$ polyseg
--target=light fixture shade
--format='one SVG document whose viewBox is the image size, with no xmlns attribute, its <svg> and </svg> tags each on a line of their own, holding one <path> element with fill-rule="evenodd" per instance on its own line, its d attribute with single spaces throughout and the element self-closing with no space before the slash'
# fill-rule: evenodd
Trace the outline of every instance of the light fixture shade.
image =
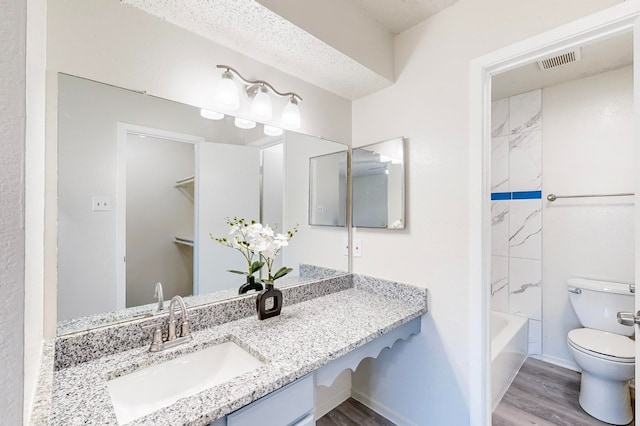
<svg viewBox="0 0 640 426">
<path fill-rule="evenodd" d="M 298 103 L 295 97 L 291 97 L 288 103 L 285 107 L 282 114 L 282 120 L 281 120 L 283 127 L 294 129 L 299 129 L 301 125 L 300 110 L 299 112 Z"/>
<path fill-rule="evenodd" d="M 259 87 L 255 95 L 251 105 L 251 113 L 253 117 L 260 121 L 266 122 L 267 121 L 271 121 L 273 117 L 273 112 L 272 103 L 269 95 L 267 91 L 264 87 Z"/>
<path fill-rule="evenodd" d="M 237 117 L 236 117 L 234 121 L 235 126 L 242 129 L 252 129 L 256 127 L 256 122 L 249 120 L 244 119 Z"/>
<path fill-rule="evenodd" d="M 240 106 L 240 102 L 238 90 L 233 80 L 232 74 L 228 71 L 225 71 L 222 75 L 222 77 L 217 86 L 215 96 L 215 101 L 218 108 L 229 111 L 233 111 L 238 110 Z"/>
<path fill-rule="evenodd" d="M 218 112 L 205 109 L 201 109 L 200 113 L 202 117 L 207 119 L 214 120 L 219 120 L 223 118 L 224 118 L 224 114 Z"/>
<path fill-rule="evenodd" d="M 279 136 L 283 134 L 283 129 L 278 127 L 270 126 L 265 124 L 264 127 L 264 134 L 268 136 Z"/>
</svg>

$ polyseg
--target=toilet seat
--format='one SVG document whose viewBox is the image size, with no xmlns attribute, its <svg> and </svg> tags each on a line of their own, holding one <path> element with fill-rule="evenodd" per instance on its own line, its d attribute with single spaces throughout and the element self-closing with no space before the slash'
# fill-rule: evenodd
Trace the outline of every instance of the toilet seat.
<svg viewBox="0 0 640 426">
<path fill-rule="evenodd" d="M 628 337 L 594 329 L 581 328 L 569 331 L 567 339 L 569 345 L 579 351 L 595 357 L 612 361 L 623 363 L 635 363 L 635 342 Z"/>
</svg>

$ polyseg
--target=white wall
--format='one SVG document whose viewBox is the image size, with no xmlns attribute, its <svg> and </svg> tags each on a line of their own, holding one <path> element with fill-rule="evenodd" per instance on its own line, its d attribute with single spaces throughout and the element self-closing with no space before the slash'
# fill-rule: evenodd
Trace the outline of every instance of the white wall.
<svg viewBox="0 0 640 426">
<path fill-rule="evenodd" d="M 23 178 L 25 147 L 25 119 L 26 97 L 25 91 L 26 27 L 26 1 L 2 2 L 2 14 L 0 18 L 0 50 L 4 52 L 2 62 L 3 71 L 0 76 L 0 192 L 2 199 L 0 206 L 0 239 L 2 243 L 0 247 L 0 293 L 3 297 L 4 308 L 0 320 L 0 361 L 4 367 L 0 389 L 0 409 L 5 423 L 10 424 L 21 424 L 23 419 L 24 371 L 24 316 L 25 290 L 24 286 L 25 248 L 25 216 L 24 211 L 25 183 Z"/>
<path fill-rule="evenodd" d="M 378 359 L 364 361 L 354 376 L 354 391 L 366 396 L 392 419 L 395 412 L 402 416 L 396 423 L 426 425 L 468 425 L 469 380 L 469 362 L 477 355 L 469 351 L 468 318 L 468 161 L 469 61 L 476 57 L 616 3 L 612 0 L 592 1 L 573 0 L 560 2 L 549 0 L 533 2 L 502 0 L 461 0 L 456 4 L 396 37 L 396 72 L 398 79 L 394 86 L 353 102 L 353 145 L 357 146 L 402 135 L 407 137 L 407 230 L 393 232 L 358 229 L 356 237 L 362 239 L 364 257 L 353 260 L 354 272 L 407 282 L 430 288 L 430 312 L 423 318 L 421 334 L 394 346 L 393 350 L 383 352 Z"/>
<path fill-rule="evenodd" d="M 404 202 L 405 198 L 404 189 L 404 168 L 402 164 L 387 163 L 387 168 L 388 172 L 387 179 L 388 192 L 387 193 L 387 204 L 388 226 L 392 226 L 397 221 L 402 220 L 404 226 Z"/>
<path fill-rule="evenodd" d="M 283 231 L 287 231 L 298 225 L 299 231 L 283 250 L 283 266 L 292 267 L 297 275 L 299 263 L 303 263 L 346 271 L 348 270 L 348 257 L 343 254 L 343 242 L 348 236 L 347 227 L 315 226 L 309 226 L 309 158 L 330 153 L 346 150 L 346 146 L 333 142 L 293 132 L 286 133 L 285 154 L 285 222 Z"/>
<path fill-rule="evenodd" d="M 27 1 L 27 18 L 28 24 L 26 46 L 26 112 L 25 199 L 25 303 L 24 307 L 25 357 L 25 368 L 24 418 L 28 419 L 31 413 L 40 364 L 43 334 L 44 272 L 44 228 L 45 202 L 44 198 L 45 184 L 44 172 L 45 156 L 45 108 L 46 44 L 46 11 L 47 5 L 45 0 Z"/>
<path fill-rule="evenodd" d="M 277 0 L 257 0 L 263 5 L 351 58 L 392 82 L 394 78 L 393 59 L 393 34 L 381 24 L 367 14 L 363 14 L 361 8 L 353 2 L 345 2 L 341 0 L 326 0 L 319 2 L 284 2 Z M 327 26 L 328 21 L 333 24 Z"/>
<path fill-rule="evenodd" d="M 389 226 L 391 224 L 388 216 L 388 190 L 389 192 L 388 176 L 384 173 L 378 173 L 374 174 L 365 174 L 352 177 L 353 223 L 355 227 L 370 227 L 377 228 Z"/>
<path fill-rule="evenodd" d="M 262 150 L 262 183 L 261 218 L 263 224 L 269 224 L 272 228 L 275 224 L 281 232 L 284 222 L 284 143 L 278 143 L 278 144 Z M 282 265 L 282 256 L 278 256 L 273 263 L 274 270 L 278 270 Z"/>
<path fill-rule="evenodd" d="M 633 107 L 633 79 L 631 66 L 543 89 L 543 193 L 568 194 L 633 192 L 634 172 Z M 543 349 L 544 358 L 557 363 L 576 367 L 566 345 L 566 335 L 570 329 L 579 327 L 579 323 L 570 305 L 566 284 L 568 277 L 577 276 L 629 283 L 634 282 L 634 213 L 633 196 L 620 198 L 566 199 L 543 203 L 543 328 L 544 332 Z"/>
<path fill-rule="evenodd" d="M 210 236 L 217 237 L 228 237 L 229 228 L 224 218 L 243 218 L 249 221 L 259 219 L 260 211 L 260 153 L 258 148 L 253 147 L 204 142 L 199 145 L 196 186 L 199 214 L 197 242 L 198 295 L 240 286 L 247 281 L 245 276 L 224 271 L 231 269 L 245 271 L 249 267 L 242 254 L 213 240 Z"/>
<path fill-rule="evenodd" d="M 163 283 L 163 294 L 166 301 L 177 295 L 184 296 L 193 295 L 193 248 L 173 243 L 174 237 L 179 236 L 193 238 L 194 232 L 194 201 L 175 186 L 176 181 L 195 175 L 195 144 L 138 135 L 128 134 L 126 144 L 126 307 L 133 307 L 154 302 L 155 283 L 159 282 Z"/>
<path fill-rule="evenodd" d="M 346 172 L 347 152 L 343 151 L 336 154 L 325 155 L 313 158 L 309 165 L 310 198 L 309 217 L 310 223 L 317 225 L 340 226 L 346 226 L 346 216 L 344 208 L 345 201 L 342 199 L 346 193 L 346 182 L 344 178 Z"/>
<path fill-rule="evenodd" d="M 116 269 L 116 215 L 119 208 L 116 204 L 117 156 L 117 123 L 121 122 L 187 134 L 206 136 L 215 131 L 208 121 L 197 115 L 197 109 L 78 78 L 61 75 L 59 83 L 59 117 L 51 118 L 58 121 L 58 204 L 48 205 L 48 209 L 58 210 L 58 252 L 52 254 L 58 256 L 58 296 L 70 310 L 60 310 L 59 319 L 66 319 L 114 310 L 117 306 L 114 288 Z M 110 196 L 113 202 L 111 211 L 95 212 L 91 210 L 92 196 Z M 56 304 L 55 299 L 45 302 Z"/>
</svg>

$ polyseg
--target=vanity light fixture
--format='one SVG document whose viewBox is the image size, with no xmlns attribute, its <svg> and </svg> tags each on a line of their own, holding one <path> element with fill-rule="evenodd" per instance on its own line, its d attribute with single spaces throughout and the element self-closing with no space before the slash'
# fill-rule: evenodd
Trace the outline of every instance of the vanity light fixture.
<svg viewBox="0 0 640 426">
<path fill-rule="evenodd" d="M 298 101 L 295 96 L 291 96 L 288 103 L 285 107 L 283 111 L 282 118 L 282 126 L 293 129 L 299 129 L 301 124 L 301 120 L 300 113 L 298 106 Z"/>
<path fill-rule="evenodd" d="M 249 120 L 237 117 L 236 117 L 234 121 L 235 126 L 242 129 L 252 129 L 256 127 L 256 122 Z"/>
<path fill-rule="evenodd" d="M 233 81 L 236 76 L 241 83 L 244 93 L 251 101 L 251 115 L 257 120 L 263 122 L 271 121 L 273 117 L 273 107 L 269 92 L 279 97 L 284 97 L 289 99 L 288 104 L 284 107 L 281 119 L 282 126 L 291 129 L 299 129 L 301 121 L 298 103 L 302 101 L 301 97 L 295 93 L 291 92 L 283 93 L 276 90 L 272 85 L 265 81 L 261 80 L 248 80 L 241 75 L 234 69 L 226 65 L 217 65 L 217 68 L 224 70 L 222 77 L 217 87 L 215 96 L 217 105 L 222 109 L 231 110 L 236 110 L 240 107 L 237 87 Z M 228 106 L 234 106 L 233 109 Z M 234 99 L 238 99 L 237 103 Z"/>
<path fill-rule="evenodd" d="M 279 136 L 283 134 L 283 129 L 278 127 L 270 126 L 265 124 L 264 127 L 264 134 L 268 136 Z"/>
<path fill-rule="evenodd" d="M 216 89 L 215 102 L 217 107 L 223 110 L 230 111 L 235 111 L 239 109 L 240 103 L 238 91 L 233 79 L 233 75 L 228 70 L 223 73 Z"/>
<path fill-rule="evenodd" d="M 224 114 L 218 112 L 205 109 L 201 109 L 200 114 L 202 117 L 207 119 L 214 120 L 219 120 L 223 118 L 224 118 Z"/>
<path fill-rule="evenodd" d="M 267 89 L 263 86 L 259 86 L 254 96 L 253 100 L 251 104 L 251 114 L 257 119 L 264 122 L 271 121 L 273 114 L 273 109 L 271 100 L 267 92 Z"/>
</svg>

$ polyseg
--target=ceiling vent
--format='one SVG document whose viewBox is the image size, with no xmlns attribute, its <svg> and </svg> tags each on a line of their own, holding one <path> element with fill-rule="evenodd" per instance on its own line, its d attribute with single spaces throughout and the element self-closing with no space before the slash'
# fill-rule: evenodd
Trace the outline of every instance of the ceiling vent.
<svg viewBox="0 0 640 426">
<path fill-rule="evenodd" d="M 549 58 L 538 61 L 538 65 L 541 70 L 546 70 L 558 67 L 567 64 L 579 61 L 581 58 L 581 48 L 576 49 L 550 58 Z"/>
</svg>

